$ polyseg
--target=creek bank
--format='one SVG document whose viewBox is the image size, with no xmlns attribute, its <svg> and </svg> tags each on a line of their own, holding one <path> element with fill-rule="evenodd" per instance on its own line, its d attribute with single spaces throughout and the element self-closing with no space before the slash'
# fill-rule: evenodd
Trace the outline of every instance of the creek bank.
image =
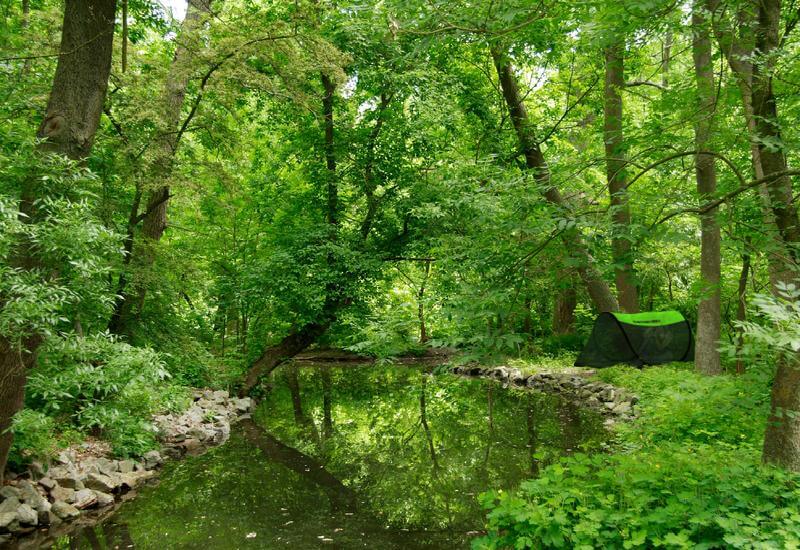
<svg viewBox="0 0 800 550">
<path fill-rule="evenodd" d="M 80 519 L 82 523 L 98 521 L 119 502 L 131 496 L 133 489 L 154 478 L 166 460 L 176 460 L 188 455 L 197 455 L 212 447 L 222 444 L 229 438 L 232 424 L 249 417 L 254 404 L 251 399 L 231 397 L 227 391 L 194 390 L 192 406 L 180 414 L 169 413 L 154 416 L 152 422 L 162 449 L 149 451 L 137 460 L 128 459 L 116 460 L 109 457 L 110 451 L 106 446 L 99 445 L 79 444 L 62 451 L 52 463 L 47 465 L 35 462 L 22 474 L 15 475 L 0 490 L 0 547 L 33 534 L 57 528 L 61 530 L 65 524 Z"/>
<path fill-rule="evenodd" d="M 472 377 L 490 378 L 511 386 L 544 392 L 558 394 L 579 406 L 586 407 L 596 411 L 607 417 L 606 424 L 610 425 L 619 420 L 629 420 L 638 416 L 638 396 L 616 386 L 590 379 L 596 371 L 586 370 L 570 372 L 546 372 L 527 375 L 517 368 L 507 367 L 483 367 L 475 365 L 452 366 L 450 372 L 457 375 Z"/>
</svg>

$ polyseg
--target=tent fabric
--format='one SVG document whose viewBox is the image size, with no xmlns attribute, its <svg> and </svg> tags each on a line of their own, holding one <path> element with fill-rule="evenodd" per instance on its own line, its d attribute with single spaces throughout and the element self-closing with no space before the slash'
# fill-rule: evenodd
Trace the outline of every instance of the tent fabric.
<svg viewBox="0 0 800 550">
<path fill-rule="evenodd" d="M 694 354 L 694 347 L 691 327 L 680 312 L 674 311 L 629 314 L 605 312 L 598 316 L 587 344 L 575 362 L 575 366 L 608 367 L 622 363 L 638 366 L 660 364 L 676 361 L 692 361 Z"/>
</svg>

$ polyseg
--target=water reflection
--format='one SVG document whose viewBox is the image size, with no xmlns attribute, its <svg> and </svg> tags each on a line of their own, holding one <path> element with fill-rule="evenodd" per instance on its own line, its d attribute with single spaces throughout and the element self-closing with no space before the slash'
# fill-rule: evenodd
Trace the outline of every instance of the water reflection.
<svg viewBox="0 0 800 550">
<path fill-rule="evenodd" d="M 419 368 L 338 367 L 322 366 L 288 367 L 276 373 L 273 387 L 252 421 L 243 423 L 224 447 L 168 467 L 159 485 L 148 489 L 104 523 L 60 541 L 57 547 L 87 549 L 102 548 L 177 549 L 292 548 L 467 548 L 471 534 L 484 524 L 476 495 L 490 488 L 512 488 L 558 456 L 601 446 L 606 436 L 599 417 L 551 396 L 500 387 L 496 382 L 427 375 Z"/>
</svg>

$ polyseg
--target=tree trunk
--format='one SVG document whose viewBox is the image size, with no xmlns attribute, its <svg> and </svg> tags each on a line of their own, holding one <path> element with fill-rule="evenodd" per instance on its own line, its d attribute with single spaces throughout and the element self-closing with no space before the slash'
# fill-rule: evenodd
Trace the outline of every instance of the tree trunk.
<svg viewBox="0 0 800 550">
<path fill-rule="evenodd" d="M 775 51 L 779 44 L 780 10 L 780 0 L 762 0 L 758 5 L 758 23 L 756 29 L 756 49 L 761 60 L 754 65 L 753 78 L 753 113 L 756 120 L 756 130 L 762 167 L 766 176 L 785 170 L 787 165 L 780 134 L 776 103 L 772 87 L 772 73 Z M 800 362 L 797 354 L 782 356 L 779 360 L 772 388 L 771 411 L 766 430 L 762 457 L 764 462 L 773 464 L 795 471 L 800 471 Z M 791 179 L 785 176 L 777 178 L 768 185 L 776 225 L 789 256 L 784 262 L 786 271 L 793 271 L 796 265 L 796 247 L 799 239 L 798 213 L 792 197 Z"/>
<path fill-rule="evenodd" d="M 129 264 L 133 270 L 133 275 L 124 292 L 119 293 L 109 326 L 113 333 L 129 334 L 134 315 L 141 311 L 146 297 L 147 287 L 142 274 L 152 266 L 156 258 L 156 246 L 167 227 L 167 209 L 170 196 L 170 186 L 167 182 L 172 176 L 174 159 L 179 145 L 182 111 L 189 80 L 189 61 L 194 54 L 187 44 L 195 39 L 197 32 L 202 28 L 203 16 L 210 11 L 210 0 L 189 0 L 174 58 L 167 76 L 161 102 L 162 125 L 153 145 L 153 157 L 143 170 L 145 184 L 138 184 L 147 190 L 144 213 L 140 216 L 137 209 L 132 217 L 138 225 L 141 216 L 141 238 L 132 248 Z M 120 276 L 120 284 L 125 284 L 125 277 Z"/>
<path fill-rule="evenodd" d="M 720 229 L 716 219 L 717 207 L 701 215 L 701 266 L 702 294 L 699 304 L 696 336 L 695 365 L 697 371 L 710 375 L 722 373 L 718 345 L 721 329 L 720 282 L 721 265 L 720 246 Z M 708 151 L 716 106 L 716 101 L 712 62 L 712 52 L 709 34 L 710 29 L 706 16 L 706 0 L 695 0 L 692 15 L 693 37 L 693 55 L 699 106 L 695 130 L 696 150 Z M 716 179 L 715 158 L 710 155 L 698 154 L 695 158 L 697 187 L 698 193 L 702 201 L 711 200 L 716 190 Z"/>
<path fill-rule="evenodd" d="M 41 140 L 39 150 L 46 153 L 61 154 L 73 159 L 84 159 L 90 152 L 103 108 L 111 64 L 115 10 L 115 0 L 66 0 L 59 57 L 46 113 L 37 133 Z M 27 371 L 35 364 L 38 350 L 44 338 L 37 334 L 16 342 L 0 334 L 0 481 L 1 485 L 13 436 L 8 430 L 13 421 L 13 417 L 23 406 Z M 34 223 L 39 220 L 35 209 L 35 201 L 44 197 L 36 178 L 31 177 L 25 182 L 21 193 L 20 210 L 27 215 L 26 221 Z M 30 254 L 30 247 L 21 247 L 20 257 L 14 259 L 14 263 L 25 268 L 36 268 L 38 260 Z"/>
<path fill-rule="evenodd" d="M 417 296 L 418 306 L 418 318 L 420 330 L 419 337 L 419 342 L 422 344 L 428 343 L 428 336 L 427 329 L 425 320 L 424 299 L 425 290 L 431 267 L 430 261 L 426 261 L 424 269 L 424 277 L 419 287 Z"/>
<path fill-rule="evenodd" d="M 553 320 L 553 325 L 552 330 L 555 335 L 568 335 L 574 333 L 575 309 L 577 305 L 577 293 L 575 287 L 571 285 L 564 288 L 559 289 L 554 299 Z"/>
<path fill-rule="evenodd" d="M 247 395 L 255 386 L 261 377 L 268 374 L 280 365 L 304 350 L 309 346 L 327 330 L 329 323 L 308 323 L 297 331 L 291 333 L 282 339 L 278 344 L 268 347 L 254 363 L 250 366 L 241 391 L 241 395 Z"/>
<path fill-rule="evenodd" d="M 506 54 L 495 46 L 491 48 L 491 53 L 505 101 L 524 156 L 527 169 L 533 173 L 545 199 L 565 215 L 569 214 L 569 208 L 558 190 L 551 184 L 549 168 L 544 158 L 539 144 L 536 139 L 529 121 L 526 109 L 518 88 L 516 76 Z M 619 308 L 616 299 L 596 268 L 594 261 L 578 230 L 573 228 L 561 232 L 561 239 L 570 255 L 576 260 L 578 265 L 575 269 L 581 278 L 596 309 L 600 311 L 615 311 Z"/>
<path fill-rule="evenodd" d="M 736 317 L 737 321 L 742 322 L 746 321 L 746 298 L 747 284 L 751 261 L 751 255 L 745 252 L 742 256 L 742 266 L 738 282 L 737 297 L 737 312 Z M 736 349 L 737 353 L 736 372 L 742 375 L 745 371 L 745 365 L 743 360 L 740 356 L 744 343 L 744 336 L 742 328 L 738 328 L 737 332 Z"/>
<path fill-rule="evenodd" d="M 737 13 L 737 23 L 728 27 L 723 13 L 719 11 L 719 0 L 707 0 L 707 9 L 712 15 L 713 30 L 721 51 L 724 55 L 735 77 L 740 93 L 745 121 L 750 140 L 751 161 L 754 178 L 761 179 L 764 175 L 757 135 L 756 122 L 753 109 L 753 60 L 755 45 L 755 34 L 753 30 L 756 24 L 757 13 L 755 13 L 756 4 L 744 4 Z M 771 292 L 774 296 L 778 295 L 779 283 L 790 283 L 793 278 L 791 271 L 786 269 L 784 258 L 788 256 L 783 241 L 778 231 L 767 186 L 763 184 L 758 190 L 761 201 L 761 209 L 765 232 L 771 240 L 766 247 Z M 734 31 L 738 25 L 738 31 Z"/>
<path fill-rule="evenodd" d="M 668 31 L 665 37 L 662 47 L 661 79 L 662 88 L 666 90 L 669 86 L 669 76 L 671 60 L 671 50 L 673 43 L 673 35 L 671 31 Z"/>
<path fill-rule="evenodd" d="M 631 254 L 630 214 L 625 167 L 626 163 L 626 155 L 623 130 L 623 104 L 620 92 L 624 85 L 624 40 L 619 40 L 605 50 L 604 134 L 607 180 L 611 204 L 612 238 L 612 254 L 615 267 L 615 281 L 620 308 L 625 312 L 634 313 L 639 312 L 638 292 L 634 279 Z"/>
</svg>

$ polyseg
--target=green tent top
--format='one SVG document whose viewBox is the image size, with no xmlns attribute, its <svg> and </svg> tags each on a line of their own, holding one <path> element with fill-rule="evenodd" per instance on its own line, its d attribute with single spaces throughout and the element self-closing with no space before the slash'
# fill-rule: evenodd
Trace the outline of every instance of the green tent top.
<svg viewBox="0 0 800 550">
<path fill-rule="evenodd" d="M 672 311 L 651 312 L 647 312 L 631 314 L 612 312 L 612 315 L 619 321 L 623 323 L 640 326 L 665 326 L 686 321 L 681 313 L 677 311 L 671 310 Z"/>
<path fill-rule="evenodd" d="M 691 361 L 694 355 L 691 327 L 679 311 L 662 311 L 632 314 L 605 312 L 598 315 L 588 341 L 576 361 L 575 366 L 606 367 L 622 363 L 639 366 L 660 364 L 675 361 Z"/>
</svg>

